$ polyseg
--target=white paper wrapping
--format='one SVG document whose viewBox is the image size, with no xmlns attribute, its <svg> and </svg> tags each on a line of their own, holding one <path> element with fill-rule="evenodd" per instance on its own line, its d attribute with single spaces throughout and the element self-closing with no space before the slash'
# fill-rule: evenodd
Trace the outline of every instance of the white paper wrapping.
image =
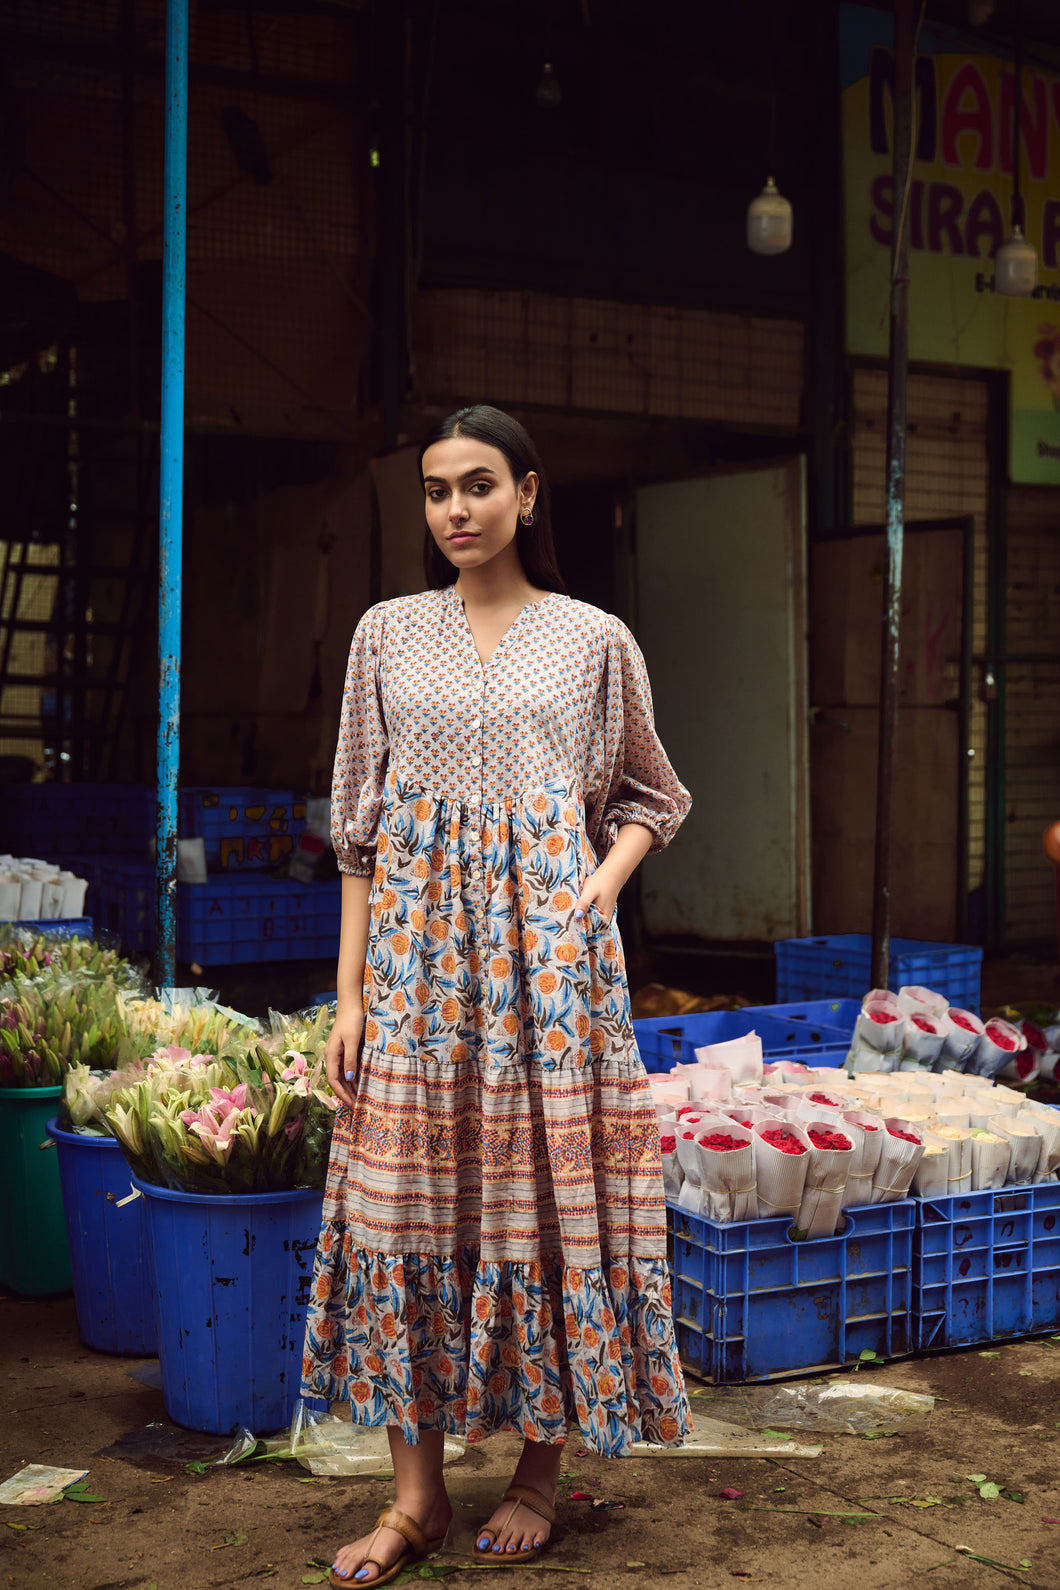
<svg viewBox="0 0 1060 1590">
<path fill-rule="evenodd" d="M 670 1073 L 663 1075 L 657 1075 L 649 1076 L 649 1085 L 654 1095 L 672 1098 L 678 1102 L 688 1101 L 689 1097 L 688 1085 L 683 1076 L 677 1076 Z"/>
<path fill-rule="evenodd" d="M 1008 1181 L 1014 1185 L 1021 1185 L 1035 1181 L 1038 1175 L 1039 1167 L 1045 1145 L 1032 1118 L 1026 1119 L 1009 1115 L 993 1115 L 988 1122 L 988 1130 L 997 1135 L 1007 1138 L 1011 1146 L 1012 1156 L 1008 1174 Z"/>
<path fill-rule="evenodd" d="M 928 1131 L 924 1136 L 924 1153 L 915 1171 L 911 1188 L 918 1197 L 927 1198 L 947 1196 L 949 1180 L 951 1143 Z"/>
<path fill-rule="evenodd" d="M 866 1111 L 851 1110 L 844 1112 L 843 1121 L 852 1134 L 854 1152 L 848 1171 L 843 1203 L 845 1207 L 872 1202 L 872 1185 L 883 1147 L 883 1119 L 879 1116 L 871 1116 Z"/>
<path fill-rule="evenodd" d="M 993 1077 L 1019 1053 L 1026 1049 L 1026 1039 L 1013 1025 L 999 1018 L 994 1018 L 988 1024 L 969 1069 L 974 1068 L 977 1074 L 986 1077 Z M 999 1036 L 1009 1041 L 1010 1047 L 1006 1048 L 994 1041 Z"/>
<path fill-rule="evenodd" d="M 732 1083 L 731 1073 L 723 1068 L 713 1068 L 698 1064 L 687 1069 L 685 1073 L 688 1080 L 691 1100 L 713 1103 L 719 1100 L 727 1100 L 731 1097 Z"/>
<path fill-rule="evenodd" d="M 945 1036 L 942 1051 L 942 1065 L 959 1071 L 971 1068 L 984 1030 L 984 1024 L 976 1014 L 961 1007 L 948 1007 L 944 1023 Z M 962 1022 L 969 1023 L 970 1030 L 963 1026 Z"/>
<path fill-rule="evenodd" d="M 1022 1117 L 1032 1119 L 1043 1141 L 1042 1157 L 1039 1163 L 1038 1180 L 1052 1179 L 1060 1169 L 1060 1112 L 1047 1106 L 1027 1103 Z"/>
<path fill-rule="evenodd" d="M 1004 1186 L 1008 1178 L 1011 1161 L 1011 1143 L 1000 1134 L 979 1135 L 973 1132 L 972 1139 L 972 1191 L 993 1190 Z"/>
<path fill-rule="evenodd" d="M 919 1010 L 909 1013 L 903 1026 L 903 1056 L 924 1070 L 929 1072 L 941 1055 L 945 1034 L 941 1016 L 927 1014 Z"/>
<path fill-rule="evenodd" d="M 809 1140 L 801 1127 L 781 1117 L 773 1117 L 756 1123 L 752 1130 L 755 1175 L 757 1187 L 757 1212 L 759 1218 L 797 1217 L 807 1172 Z M 796 1137 L 807 1151 L 800 1155 L 788 1154 L 763 1140 L 762 1132 L 779 1128 Z"/>
<path fill-rule="evenodd" d="M 795 1225 L 809 1239 L 833 1235 L 840 1220 L 849 1169 L 854 1158 L 853 1135 L 848 1125 L 841 1121 L 814 1117 L 804 1122 L 807 1138 L 815 1126 L 824 1131 L 841 1133 L 850 1146 L 844 1149 L 822 1149 L 814 1145 L 811 1138 L 805 1182 Z"/>
<path fill-rule="evenodd" d="M 892 993 L 885 991 L 872 991 L 864 1000 L 856 1024 L 845 1068 L 855 1075 L 875 1072 L 886 1073 L 896 1068 L 900 1059 L 905 1016 Z"/>
<path fill-rule="evenodd" d="M 754 1082 L 761 1079 L 763 1074 L 763 1060 L 761 1038 L 753 1032 L 742 1037 L 722 1043 L 695 1048 L 696 1062 L 710 1068 L 719 1068 L 730 1073 L 731 1082 L 744 1081 Z"/>
<path fill-rule="evenodd" d="M 778 1060 L 764 1067 L 763 1076 L 765 1080 L 785 1081 L 798 1082 L 805 1079 L 809 1074 L 809 1068 L 802 1063 L 784 1060 Z"/>
<path fill-rule="evenodd" d="M 963 1098 L 951 1100 L 941 1098 L 936 1100 L 935 1109 L 936 1118 L 940 1126 L 946 1125 L 966 1128 L 970 1126 L 970 1109 L 971 1101 Z"/>
<path fill-rule="evenodd" d="M 666 1200 L 673 1202 L 678 1202 L 683 1181 L 683 1173 L 676 1151 L 676 1133 L 660 1133 L 662 1174 Z"/>
<path fill-rule="evenodd" d="M 903 1120 L 893 1117 L 884 1120 L 883 1144 L 879 1161 L 873 1180 L 871 1203 L 877 1203 L 900 1200 L 906 1196 L 914 1174 L 923 1152 L 923 1145 L 919 1134 Z M 909 1131 L 919 1139 L 915 1144 L 891 1135 L 890 1127 L 902 1131 Z"/>
<path fill-rule="evenodd" d="M 940 1016 L 944 1014 L 949 1004 L 947 997 L 920 985 L 905 985 L 898 990 L 897 1001 L 902 1010 L 907 1014 L 922 1013 L 928 1016 Z"/>
<path fill-rule="evenodd" d="M 1026 1105 L 1026 1095 L 1017 1090 L 1004 1085 L 995 1085 L 992 1090 L 985 1090 L 985 1096 L 993 1100 L 1000 1113 L 1020 1113 Z"/>
<path fill-rule="evenodd" d="M 701 1213 L 712 1220 L 724 1223 L 754 1219 L 757 1215 L 756 1182 L 751 1132 L 730 1121 L 725 1121 L 715 1129 L 742 1143 L 740 1148 L 727 1151 L 712 1150 L 702 1145 L 702 1138 L 710 1134 L 702 1133 L 697 1141 L 701 1186 Z"/>
<path fill-rule="evenodd" d="M 947 1196 L 961 1196 L 971 1191 L 972 1162 L 970 1130 L 966 1127 L 953 1124 L 939 1125 L 934 1135 L 950 1144 Z"/>
<path fill-rule="evenodd" d="M 43 887 L 42 880 L 24 876 L 21 885 L 21 896 L 18 913 L 21 919 L 27 921 L 34 921 L 40 919 Z"/>
<path fill-rule="evenodd" d="M 17 920 L 19 916 L 22 890 L 22 882 L 16 875 L 5 876 L 0 879 L 0 920 L 8 921 Z"/>
</svg>

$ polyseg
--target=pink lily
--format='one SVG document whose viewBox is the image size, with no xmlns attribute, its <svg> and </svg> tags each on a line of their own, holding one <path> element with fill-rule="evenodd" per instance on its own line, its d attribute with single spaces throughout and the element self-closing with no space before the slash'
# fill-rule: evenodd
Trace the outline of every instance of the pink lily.
<svg viewBox="0 0 1060 1590">
<path fill-rule="evenodd" d="M 220 1088 L 214 1087 L 210 1089 L 210 1095 L 214 1105 L 225 1105 L 229 1108 L 224 1110 L 225 1117 L 233 1110 L 243 1110 L 246 1106 L 247 1083 L 240 1083 L 230 1091 Z"/>
<path fill-rule="evenodd" d="M 297 1077 L 304 1076 L 309 1069 L 308 1063 L 303 1055 L 294 1050 L 286 1052 L 284 1059 L 290 1059 L 292 1063 L 281 1073 L 281 1080 L 290 1081 Z"/>
</svg>

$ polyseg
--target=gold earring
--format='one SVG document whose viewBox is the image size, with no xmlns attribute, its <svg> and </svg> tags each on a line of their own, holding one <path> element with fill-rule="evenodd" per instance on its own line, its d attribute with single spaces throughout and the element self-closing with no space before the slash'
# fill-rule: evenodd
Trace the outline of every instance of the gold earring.
<svg viewBox="0 0 1060 1590">
<path fill-rule="evenodd" d="M 520 522 L 527 527 L 531 527 L 534 523 L 534 516 L 532 507 L 523 510 L 520 514 Z"/>
</svg>

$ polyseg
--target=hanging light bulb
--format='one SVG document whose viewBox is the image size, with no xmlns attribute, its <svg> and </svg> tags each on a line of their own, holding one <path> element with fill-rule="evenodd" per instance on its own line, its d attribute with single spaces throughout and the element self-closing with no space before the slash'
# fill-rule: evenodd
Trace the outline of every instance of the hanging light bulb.
<svg viewBox="0 0 1060 1590">
<path fill-rule="evenodd" d="M 536 102 L 541 110 L 550 111 L 557 109 L 561 102 L 562 96 L 560 85 L 554 66 L 546 61 L 543 68 L 535 93 Z"/>
<path fill-rule="evenodd" d="M 750 251 L 763 255 L 773 255 L 785 252 L 791 247 L 793 232 L 793 215 L 791 203 L 778 192 L 774 179 L 771 175 L 760 194 L 750 202 L 747 214 L 747 241 Z"/>
<path fill-rule="evenodd" d="M 1028 297 L 1033 294 L 1037 281 L 1038 258 L 1035 248 L 1025 237 L 1021 227 L 1014 223 L 1010 236 L 998 250 L 995 259 L 994 287 L 998 294 L 1015 297 Z"/>
</svg>

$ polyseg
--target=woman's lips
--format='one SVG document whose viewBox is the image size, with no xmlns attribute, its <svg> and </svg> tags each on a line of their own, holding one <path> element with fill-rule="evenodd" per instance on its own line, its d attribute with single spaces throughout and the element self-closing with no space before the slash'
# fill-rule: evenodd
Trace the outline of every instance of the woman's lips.
<svg viewBox="0 0 1060 1590">
<path fill-rule="evenodd" d="M 477 538 L 477 534 L 472 532 L 458 532 L 451 534 L 448 538 L 449 544 L 458 546 L 468 544 Z"/>
</svg>

